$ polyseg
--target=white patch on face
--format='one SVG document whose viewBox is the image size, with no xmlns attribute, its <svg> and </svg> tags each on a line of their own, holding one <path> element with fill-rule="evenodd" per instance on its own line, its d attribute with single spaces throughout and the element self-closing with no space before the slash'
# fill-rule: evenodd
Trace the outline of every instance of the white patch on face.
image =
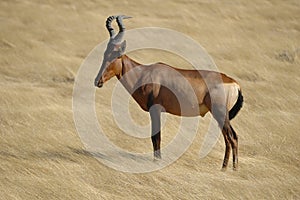
<svg viewBox="0 0 300 200">
<path fill-rule="evenodd" d="M 229 112 L 233 107 L 237 101 L 238 97 L 238 91 L 240 90 L 240 86 L 236 83 L 225 83 L 224 86 L 225 93 L 227 101 L 227 108 Z"/>
</svg>

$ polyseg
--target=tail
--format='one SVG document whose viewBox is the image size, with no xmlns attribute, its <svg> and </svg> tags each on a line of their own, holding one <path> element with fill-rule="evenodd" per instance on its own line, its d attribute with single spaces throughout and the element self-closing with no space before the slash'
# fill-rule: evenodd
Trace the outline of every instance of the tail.
<svg viewBox="0 0 300 200">
<path fill-rule="evenodd" d="M 229 112 L 229 120 L 233 119 L 237 114 L 242 107 L 243 105 L 243 97 L 240 89 L 238 92 L 238 98 L 235 104 Z"/>
</svg>

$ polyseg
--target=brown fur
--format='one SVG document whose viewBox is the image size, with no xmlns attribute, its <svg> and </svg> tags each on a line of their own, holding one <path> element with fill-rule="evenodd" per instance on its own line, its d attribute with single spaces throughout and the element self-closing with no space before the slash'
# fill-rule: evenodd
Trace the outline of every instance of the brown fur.
<svg viewBox="0 0 300 200">
<path fill-rule="evenodd" d="M 95 86 L 102 87 L 103 83 L 107 81 L 115 75 L 140 106 L 144 110 L 150 113 L 152 128 L 152 133 L 151 137 L 154 151 L 154 158 L 158 159 L 161 158 L 160 146 L 161 138 L 161 124 L 160 119 L 161 111 L 180 116 L 204 116 L 209 110 L 217 121 L 222 131 L 225 142 L 225 154 L 222 169 L 226 169 L 229 159 L 230 149 L 233 149 L 233 168 L 237 170 L 238 154 L 238 140 L 237 135 L 230 124 L 230 120 L 235 116 L 242 106 L 243 98 L 241 94 L 240 87 L 233 79 L 221 73 L 212 71 L 200 70 L 188 70 L 178 69 L 163 63 L 158 63 L 150 65 L 142 65 L 123 54 L 126 48 L 126 41 L 122 41 L 124 33 L 125 27 L 122 20 L 130 17 L 122 15 L 117 16 L 111 16 L 106 19 L 106 26 L 110 36 L 100 70 L 95 80 Z M 119 33 L 115 35 L 111 23 L 115 18 L 119 27 Z"/>
<path fill-rule="evenodd" d="M 99 80 L 100 86 L 115 75 L 144 111 L 150 112 L 152 124 L 152 140 L 155 158 L 161 158 L 160 147 L 161 134 L 160 131 L 160 112 L 166 112 L 180 116 L 204 116 L 209 110 L 218 122 L 223 134 L 225 142 L 225 154 L 222 169 L 226 169 L 229 159 L 230 149 L 233 149 L 233 168 L 237 170 L 238 156 L 238 142 L 237 135 L 230 124 L 228 113 L 230 109 L 226 100 L 229 94 L 225 94 L 220 85 L 227 84 L 232 84 L 236 87 L 233 83 L 237 84 L 236 81 L 222 73 L 212 71 L 200 70 L 185 70 L 175 68 L 163 63 L 158 63 L 150 65 L 142 65 L 131 59 L 128 56 L 124 55 L 111 62 L 106 69 Z M 179 91 L 178 94 L 183 93 L 183 101 L 179 102 L 173 91 Z M 186 82 L 178 80 L 178 74 L 185 78 Z M 191 86 L 192 90 L 186 89 L 187 83 Z M 136 88 L 137 83 L 140 87 Z M 196 99 L 191 98 L 194 95 Z M 137 68 L 140 70 L 132 70 Z M 158 107 L 153 105 L 161 105 Z M 194 108 L 198 105 L 198 109 Z"/>
</svg>

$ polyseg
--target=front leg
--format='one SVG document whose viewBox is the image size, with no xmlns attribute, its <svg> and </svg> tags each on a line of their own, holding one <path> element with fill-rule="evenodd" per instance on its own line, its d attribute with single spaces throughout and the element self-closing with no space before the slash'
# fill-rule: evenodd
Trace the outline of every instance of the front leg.
<svg viewBox="0 0 300 200">
<path fill-rule="evenodd" d="M 153 92 L 151 92 L 148 97 L 148 99 L 147 106 L 150 114 L 151 120 L 151 138 L 153 146 L 154 155 L 154 159 L 161 159 L 160 145 L 161 139 L 161 123 L 160 119 L 161 115 L 161 106 L 157 104 L 155 106 L 154 103 L 154 99 Z"/>
<path fill-rule="evenodd" d="M 154 159 L 161 159 L 160 142 L 161 144 L 161 124 L 160 120 L 161 110 L 159 109 L 159 105 L 155 105 L 151 107 L 149 113 L 150 111 L 152 129 L 151 131 L 152 131 L 151 137 L 153 146 L 154 154 Z"/>
</svg>

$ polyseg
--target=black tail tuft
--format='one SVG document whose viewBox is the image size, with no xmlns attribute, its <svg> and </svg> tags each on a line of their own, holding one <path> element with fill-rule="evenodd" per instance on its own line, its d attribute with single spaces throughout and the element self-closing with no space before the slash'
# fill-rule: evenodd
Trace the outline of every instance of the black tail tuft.
<svg viewBox="0 0 300 200">
<path fill-rule="evenodd" d="M 239 89 L 238 93 L 238 97 L 237 101 L 230 111 L 229 112 L 229 120 L 233 119 L 237 114 L 242 107 L 243 105 L 243 97 L 241 92 Z"/>
</svg>

